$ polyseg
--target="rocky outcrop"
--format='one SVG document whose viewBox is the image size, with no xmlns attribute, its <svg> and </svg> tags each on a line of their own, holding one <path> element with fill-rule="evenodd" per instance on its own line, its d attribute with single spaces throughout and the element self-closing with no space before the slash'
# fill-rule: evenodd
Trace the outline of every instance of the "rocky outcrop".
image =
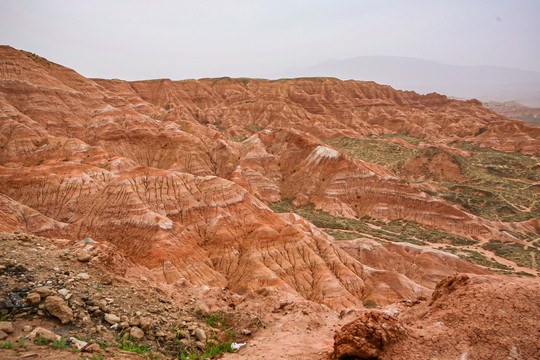
<svg viewBox="0 0 540 360">
<path fill-rule="evenodd" d="M 414 304 L 403 304 L 383 312 L 375 311 L 364 313 L 361 317 L 345 326 L 336 334 L 333 355 L 335 359 L 355 358 L 400 359 L 406 354 L 408 359 L 425 359 L 427 353 L 445 359 L 457 358 L 476 359 L 496 358 L 531 359 L 540 357 L 536 335 L 540 329 L 538 324 L 535 320 L 540 314 L 537 306 L 539 285 L 535 279 L 525 279 L 484 276 L 455 275 L 440 281 L 430 302 L 422 302 Z M 520 314 L 519 319 L 515 319 L 516 313 Z"/>
<path fill-rule="evenodd" d="M 404 336 L 405 329 L 400 324 L 398 320 L 394 317 L 381 312 L 365 312 L 361 317 L 346 325 L 336 334 L 334 342 L 334 350 L 333 359 L 341 360 L 348 359 L 378 359 L 386 348 L 390 346 Z"/>
</svg>

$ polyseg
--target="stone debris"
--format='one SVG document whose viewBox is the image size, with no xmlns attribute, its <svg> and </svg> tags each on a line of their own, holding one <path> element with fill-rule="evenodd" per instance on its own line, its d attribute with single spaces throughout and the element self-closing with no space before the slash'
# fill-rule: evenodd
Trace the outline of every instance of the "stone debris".
<svg viewBox="0 0 540 360">
<path fill-rule="evenodd" d="M 61 297 L 55 296 L 48 296 L 45 300 L 45 306 L 47 310 L 52 315 L 56 317 L 60 320 L 62 324 L 67 324 L 73 321 L 73 311 Z"/>
</svg>

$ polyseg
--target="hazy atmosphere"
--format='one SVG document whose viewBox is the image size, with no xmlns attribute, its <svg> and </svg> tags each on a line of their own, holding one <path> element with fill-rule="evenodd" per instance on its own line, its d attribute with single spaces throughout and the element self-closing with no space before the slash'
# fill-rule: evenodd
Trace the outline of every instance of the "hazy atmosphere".
<svg viewBox="0 0 540 360">
<path fill-rule="evenodd" d="M 387 56 L 415 58 L 453 65 L 468 66 L 490 65 L 540 72 L 540 3 L 536 1 L 247 1 L 240 0 L 220 1 L 4 1 L 0 2 L 0 43 L 35 53 L 76 70 L 86 77 L 117 78 L 128 80 L 159 78 L 177 79 L 226 76 L 272 78 L 302 76 L 334 76 L 381 82 L 403 87 L 416 85 L 392 75 L 392 80 L 376 75 L 387 70 L 366 68 L 364 62 L 332 72 L 316 66 L 327 61 L 369 56 Z M 525 75 L 532 83 L 540 82 L 540 73 Z M 500 83 L 509 82 L 490 73 L 489 77 Z M 428 91 L 432 88 L 417 87 L 417 91 Z M 341 66 L 337 62 L 332 71 Z M 363 66 L 364 73 L 357 72 Z M 456 95 L 471 96 L 465 93 Z"/>
</svg>

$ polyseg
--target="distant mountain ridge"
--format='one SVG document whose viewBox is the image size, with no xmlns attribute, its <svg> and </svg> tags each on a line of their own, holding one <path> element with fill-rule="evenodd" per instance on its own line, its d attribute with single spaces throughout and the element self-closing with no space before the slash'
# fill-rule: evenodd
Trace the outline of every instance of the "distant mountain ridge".
<svg viewBox="0 0 540 360">
<path fill-rule="evenodd" d="M 344 80 L 352 79 L 357 80 L 367 80 L 389 85 L 396 88 L 424 93 L 437 92 L 464 98 L 475 98 L 485 101 L 502 101 L 513 100 L 518 101 L 526 105 L 536 107 L 540 106 L 540 73 L 504 67 L 492 66 L 464 66 L 450 65 L 432 61 L 414 58 L 387 56 L 361 56 L 348 59 L 326 61 L 313 66 L 302 68 L 290 68 L 276 75 L 280 77 L 316 77 L 323 76 L 334 77 Z"/>
</svg>

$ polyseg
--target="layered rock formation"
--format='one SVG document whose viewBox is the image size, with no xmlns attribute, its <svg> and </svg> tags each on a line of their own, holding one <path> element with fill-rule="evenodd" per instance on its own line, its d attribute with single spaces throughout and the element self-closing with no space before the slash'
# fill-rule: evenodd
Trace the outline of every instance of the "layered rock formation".
<svg viewBox="0 0 540 360">
<path fill-rule="evenodd" d="M 79 240 L 87 237 L 113 245 L 136 263 L 150 269 L 156 281 L 172 283 L 184 279 L 194 284 L 227 287 L 241 294 L 263 288 L 274 288 L 337 308 L 359 306 L 369 300 L 385 303 L 429 296 L 437 277 L 460 271 L 481 273 L 485 271 L 449 254 L 425 253 L 421 256 L 428 265 L 443 260 L 434 279 L 414 272 L 417 256 L 400 256 L 404 248 L 385 246 L 369 257 L 337 246 L 333 238 L 296 214 L 275 214 L 267 205 L 289 198 L 295 206 L 310 206 L 342 218 L 359 219 L 365 215 L 384 221 L 401 219 L 484 241 L 492 238 L 508 240 L 510 225 L 478 217 L 403 180 L 383 166 L 355 159 L 326 145 L 321 140 L 346 136 L 357 138 L 401 132 L 444 146 L 458 139 L 506 150 L 533 152 L 540 147 L 539 128 L 513 122 L 482 107 L 477 101 L 461 102 L 434 94 L 424 96 L 370 83 L 321 78 L 271 81 L 244 79 L 206 79 L 175 82 L 168 80 L 129 82 L 114 80 L 87 79 L 73 71 L 32 54 L 0 46 L 0 203 L 0 230 L 5 231 L 24 231 L 46 236 Z M 511 225 L 512 231 L 525 232 L 524 224 Z M 383 257 L 401 259 L 395 262 L 374 260 Z"/>
</svg>

